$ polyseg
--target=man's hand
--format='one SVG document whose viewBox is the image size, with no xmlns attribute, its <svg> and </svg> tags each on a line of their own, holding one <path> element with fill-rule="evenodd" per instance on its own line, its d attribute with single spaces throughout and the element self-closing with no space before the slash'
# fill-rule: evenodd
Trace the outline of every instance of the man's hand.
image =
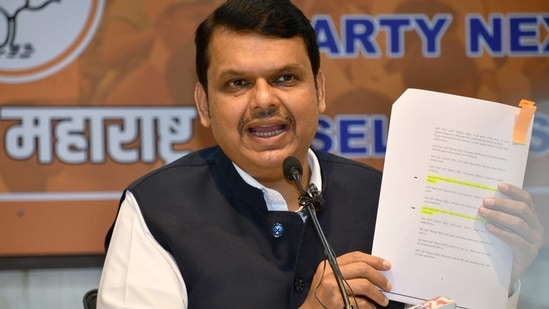
<svg viewBox="0 0 549 309">
<path fill-rule="evenodd" d="M 351 304 L 356 308 L 375 308 L 374 303 L 386 306 L 389 301 L 379 289 L 390 291 L 392 286 L 387 279 L 380 271 L 389 270 L 391 266 L 389 262 L 377 257 L 357 251 L 345 254 L 337 258 L 338 263 L 342 274 L 348 285 L 345 285 Z M 300 308 L 344 308 L 344 303 L 341 294 L 332 270 L 328 262 L 324 261 L 318 266 L 312 282 L 311 289 L 304 303 Z"/>
<path fill-rule="evenodd" d="M 498 186 L 498 190 L 508 198 L 487 198 L 483 200 L 483 204 L 479 209 L 479 215 L 489 221 L 486 225 L 488 231 L 501 239 L 511 246 L 514 256 L 510 290 L 511 292 L 515 282 L 524 272 L 536 258 L 539 250 L 543 244 L 543 238 L 544 230 L 535 211 L 531 197 L 529 193 L 513 185 L 503 183 Z"/>
</svg>

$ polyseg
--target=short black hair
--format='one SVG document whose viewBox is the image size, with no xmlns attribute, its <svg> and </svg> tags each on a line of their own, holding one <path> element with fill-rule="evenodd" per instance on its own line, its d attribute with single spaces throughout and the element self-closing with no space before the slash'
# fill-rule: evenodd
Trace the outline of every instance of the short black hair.
<svg viewBox="0 0 549 309">
<path fill-rule="evenodd" d="M 320 66 L 320 55 L 316 35 L 310 21 L 301 10 L 288 0 L 227 0 L 203 21 L 198 27 L 195 34 L 196 56 L 196 70 L 199 82 L 207 89 L 207 70 L 209 66 L 209 54 L 208 49 L 212 34 L 216 29 L 221 28 L 244 34 L 255 34 L 283 38 L 302 37 L 309 57 L 314 77 L 318 73 Z"/>
</svg>

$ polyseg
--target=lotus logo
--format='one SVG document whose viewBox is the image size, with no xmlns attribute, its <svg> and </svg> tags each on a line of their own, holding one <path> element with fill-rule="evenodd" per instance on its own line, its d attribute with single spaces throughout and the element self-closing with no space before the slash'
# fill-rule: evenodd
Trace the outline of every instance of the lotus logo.
<svg viewBox="0 0 549 309">
<path fill-rule="evenodd" d="M 33 81 L 44 78 L 59 71 L 76 59 L 93 37 L 101 19 L 105 0 L 0 0 L 0 83 L 21 83 Z"/>
</svg>

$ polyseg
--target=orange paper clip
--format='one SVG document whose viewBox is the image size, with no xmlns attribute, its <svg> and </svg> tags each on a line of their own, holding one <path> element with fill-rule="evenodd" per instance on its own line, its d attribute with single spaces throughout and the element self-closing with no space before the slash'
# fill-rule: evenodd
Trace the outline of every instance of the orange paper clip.
<svg viewBox="0 0 549 309">
<path fill-rule="evenodd" d="M 536 109 L 535 102 L 530 101 L 528 100 L 522 99 L 519 104 L 519 106 L 521 109 L 516 119 L 513 134 L 513 143 L 526 144 L 527 140 L 527 136 L 529 131 L 530 125 L 534 116 Z"/>
</svg>

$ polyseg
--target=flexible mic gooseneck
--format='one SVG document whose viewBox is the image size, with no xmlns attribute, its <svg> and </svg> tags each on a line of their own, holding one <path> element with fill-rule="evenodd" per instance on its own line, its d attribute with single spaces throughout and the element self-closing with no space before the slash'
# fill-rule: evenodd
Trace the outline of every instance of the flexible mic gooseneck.
<svg viewBox="0 0 549 309">
<path fill-rule="evenodd" d="M 294 182 L 300 191 L 299 205 L 304 207 L 307 211 L 309 216 L 311 219 L 324 248 L 325 253 L 332 269 L 342 297 L 344 302 L 344 309 L 353 309 L 345 289 L 343 275 L 342 275 L 334 253 L 325 236 L 316 215 L 316 211 L 320 210 L 323 206 L 324 200 L 318 188 L 312 183 L 308 186 L 309 191 L 306 191 L 301 184 L 300 180 L 303 173 L 303 169 L 299 160 L 294 157 L 287 157 L 283 163 L 283 172 L 286 178 Z"/>
</svg>

